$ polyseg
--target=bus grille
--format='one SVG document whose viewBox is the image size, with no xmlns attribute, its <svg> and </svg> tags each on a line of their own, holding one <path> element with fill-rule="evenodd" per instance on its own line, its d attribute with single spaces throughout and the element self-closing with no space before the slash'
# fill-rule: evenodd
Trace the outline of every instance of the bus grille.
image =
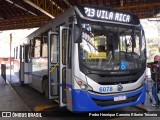
<svg viewBox="0 0 160 120">
<path fill-rule="evenodd" d="M 118 81 L 114 82 L 97 82 L 98 84 L 103 85 L 116 85 L 121 83 L 122 84 L 127 84 L 136 82 L 138 79 L 134 80 L 126 80 L 120 81 L 116 82 Z"/>
<path fill-rule="evenodd" d="M 99 73 L 95 74 L 88 74 L 87 77 L 88 77 L 92 80 L 96 82 L 101 85 L 109 85 L 124 84 L 128 84 L 137 82 L 140 78 L 144 78 L 144 70 L 138 71 L 138 70 L 131 73 L 133 74 L 129 73 L 131 74 L 119 75 L 120 74 L 116 75 L 111 75 L 107 73 L 108 74 L 97 74 Z"/>
<path fill-rule="evenodd" d="M 115 105 L 128 103 L 136 101 L 140 95 L 141 94 L 137 94 L 136 96 L 129 97 L 128 96 L 126 100 L 120 101 L 114 101 L 113 99 L 111 100 L 99 100 L 92 98 L 93 101 L 99 106 L 108 106 Z"/>
</svg>

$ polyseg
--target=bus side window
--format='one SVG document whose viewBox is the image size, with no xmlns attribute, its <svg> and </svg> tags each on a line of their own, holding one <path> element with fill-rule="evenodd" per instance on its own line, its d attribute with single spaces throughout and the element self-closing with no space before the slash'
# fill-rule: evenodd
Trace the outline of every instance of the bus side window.
<svg viewBox="0 0 160 120">
<path fill-rule="evenodd" d="M 23 63 L 24 61 L 24 46 L 21 46 L 20 50 L 21 48 L 20 52 L 21 50 L 20 54 L 20 58 L 22 61 Z"/>
<path fill-rule="evenodd" d="M 59 54 L 58 56 L 59 52 L 59 46 L 58 42 L 59 44 L 58 39 L 58 35 L 57 34 L 53 34 L 52 36 L 51 34 L 51 44 L 50 42 L 51 46 L 50 51 L 51 55 L 50 53 L 51 57 L 50 56 L 51 59 L 51 63 L 57 63 L 59 59 Z"/>
<path fill-rule="evenodd" d="M 69 68 L 71 69 L 72 65 L 71 67 L 72 63 L 71 65 L 72 61 L 72 58 L 71 60 L 72 56 L 72 44 L 71 40 L 72 42 L 71 37 L 71 30 L 69 30 L 69 34 L 68 43 L 68 53 L 67 58 L 68 56 L 67 60 L 68 68 Z M 69 27 L 72 29 L 72 25 L 71 23 Z"/>
<path fill-rule="evenodd" d="M 48 48 L 47 44 L 47 40 L 48 38 L 47 34 L 44 33 L 42 36 L 42 57 L 48 57 L 48 49 L 46 48 Z"/>
<path fill-rule="evenodd" d="M 39 38 L 36 38 L 35 42 L 34 53 L 34 57 L 36 58 L 40 57 L 40 49 L 41 45 L 40 47 L 41 43 L 41 42 Z"/>
<path fill-rule="evenodd" d="M 42 57 L 47 57 L 48 55 L 47 47 L 47 43 L 46 43 L 42 45 Z"/>
<path fill-rule="evenodd" d="M 29 45 L 25 45 L 25 53 L 24 60 L 25 58 L 25 63 L 28 63 L 29 61 Z"/>
<path fill-rule="evenodd" d="M 62 62 L 65 66 L 66 64 L 66 45 L 68 37 L 68 30 L 67 29 L 63 29 L 62 32 Z"/>
<path fill-rule="evenodd" d="M 30 46 L 31 44 L 30 49 L 30 56 L 33 57 L 34 57 L 34 51 L 35 43 L 35 39 L 31 39 L 30 42 Z"/>
</svg>

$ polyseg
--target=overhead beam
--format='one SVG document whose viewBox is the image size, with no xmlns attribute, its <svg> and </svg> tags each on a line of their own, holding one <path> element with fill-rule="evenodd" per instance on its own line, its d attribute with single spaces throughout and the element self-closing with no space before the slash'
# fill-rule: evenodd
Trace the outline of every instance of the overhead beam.
<svg viewBox="0 0 160 120">
<path fill-rule="evenodd" d="M 151 2 L 153 3 L 138 4 L 131 5 L 129 6 L 130 5 L 126 6 L 118 7 L 114 7 L 115 9 L 127 11 L 133 13 L 137 15 L 142 19 L 143 18 L 148 18 L 155 17 L 157 13 L 156 12 L 156 8 L 160 6 L 160 2 L 156 3 Z"/>
<path fill-rule="evenodd" d="M 0 25 L 1 25 L 3 21 L 3 23 L 6 22 L 10 22 L 15 21 L 20 22 L 22 20 L 26 20 L 26 21 L 30 20 L 28 21 L 33 20 L 45 20 L 43 19 L 47 20 L 51 19 L 47 16 L 43 15 L 44 16 L 29 16 L 17 18 L 16 16 L 16 18 L 12 18 L 4 20 L 0 20 Z"/>
<path fill-rule="evenodd" d="M 121 10 L 130 9 L 137 8 L 146 7 L 151 7 L 152 6 L 157 7 L 155 6 L 159 7 L 160 5 L 160 3 L 153 3 L 147 4 L 148 3 L 144 4 L 138 4 L 129 6 L 117 7 L 115 8 Z"/>
<path fill-rule="evenodd" d="M 25 2 L 34 7 L 51 18 L 53 19 L 57 16 L 61 14 L 63 12 L 64 12 L 62 8 L 61 8 L 55 3 L 51 0 L 22 0 Z"/>
<path fill-rule="evenodd" d="M 36 16 L 38 15 L 34 13 L 21 6 L 10 0 L 4 0 L 7 1 L 9 3 L 10 3 L 23 10 L 35 16 Z"/>
<path fill-rule="evenodd" d="M 63 0 L 69 7 L 73 7 L 72 6 L 68 1 L 69 0 Z"/>
<path fill-rule="evenodd" d="M 51 19 L 47 16 L 36 16 L 38 17 L 34 16 L 31 17 L 27 16 L 29 17 L 17 18 L 12 18 L 5 20 L 0 19 L 0 30 L 6 30 L 17 29 L 21 29 L 30 28 L 39 27 L 43 25 L 49 21 Z"/>
</svg>

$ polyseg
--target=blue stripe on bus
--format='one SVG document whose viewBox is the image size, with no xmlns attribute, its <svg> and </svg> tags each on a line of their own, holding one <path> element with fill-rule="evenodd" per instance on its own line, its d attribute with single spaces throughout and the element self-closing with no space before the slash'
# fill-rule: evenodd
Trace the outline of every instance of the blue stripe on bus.
<svg viewBox="0 0 160 120">
<path fill-rule="evenodd" d="M 33 72 L 24 72 L 24 74 L 29 75 L 33 74 L 31 73 Z"/>
<path fill-rule="evenodd" d="M 112 100 L 114 103 L 114 97 L 118 96 L 116 95 L 102 96 L 94 94 L 89 93 L 81 90 L 73 89 L 72 88 L 72 93 L 73 109 L 74 107 L 73 111 L 76 112 L 92 112 L 97 111 L 108 110 L 112 109 L 125 107 L 129 106 L 133 106 L 144 102 L 145 101 L 146 93 L 146 84 L 139 90 L 134 92 L 128 93 L 123 93 L 121 94 L 122 96 L 131 97 L 138 95 L 138 98 L 135 100 L 131 102 L 127 103 L 123 103 L 123 100 L 121 104 L 105 106 L 101 106 L 95 103 L 94 100 L 95 99 L 102 101 L 107 102 L 107 100 Z"/>
<path fill-rule="evenodd" d="M 24 72 L 24 74 L 29 75 L 35 76 L 36 77 L 43 78 L 43 76 L 41 76 L 34 74 L 31 72 Z"/>
</svg>

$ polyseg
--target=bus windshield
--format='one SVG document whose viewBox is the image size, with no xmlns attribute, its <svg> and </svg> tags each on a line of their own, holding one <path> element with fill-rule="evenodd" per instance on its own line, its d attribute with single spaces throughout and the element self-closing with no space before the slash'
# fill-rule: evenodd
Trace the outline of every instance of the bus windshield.
<svg viewBox="0 0 160 120">
<path fill-rule="evenodd" d="M 102 70 L 123 70 L 140 69 L 145 63 L 146 58 L 145 53 L 146 48 L 143 32 L 144 31 L 139 28 L 139 29 L 135 27 L 118 25 L 103 24 L 97 23 L 99 24 L 93 24 L 83 23 L 82 26 L 82 41 L 79 45 L 79 55 L 81 63 L 91 69 Z"/>
</svg>

